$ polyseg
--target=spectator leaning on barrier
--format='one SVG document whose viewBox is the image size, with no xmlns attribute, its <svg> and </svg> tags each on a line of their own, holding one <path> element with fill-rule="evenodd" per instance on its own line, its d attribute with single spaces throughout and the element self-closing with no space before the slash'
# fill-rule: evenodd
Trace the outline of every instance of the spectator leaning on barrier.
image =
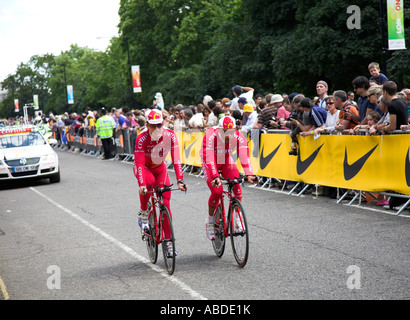
<svg viewBox="0 0 410 320">
<path fill-rule="evenodd" d="M 300 131 L 299 125 L 299 121 L 303 122 L 304 114 L 303 108 L 300 105 L 301 100 L 306 97 L 302 94 L 296 94 L 291 101 L 292 110 L 290 116 L 285 120 L 287 121 L 280 123 L 284 126 L 291 129 L 290 136 L 292 141 L 291 146 L 291 150 L 288 155 L 297 155 L 297 146 L 298 142 L 297 139 L 297 135 Z"/>
<path fill-rule="evenodd" d="M 119 130 L 123 125 L 125 120 L 125 116 L 123 115 L 122 114 L 122 109 L 120 108 L 121 109 L 117 109 L 114 111 L 114 115 L 113 118 L 116 124 L 116 129 Z"/>
<path fill-rule="evenodd" d="M 113 138 L 113 132 L 116 126 L 115 122 L 112 117 L 107 115 L 107 111 L 106 109 L 102 109 L 101 114 L 102 112 L 102 117 L 98 118 L 97 122 L 96 123 L 96 132 L 102 143 L 104 152 L 104 160 L 106 160 L 112 158 L 111 150 L 113 145 L 112 136 Z"/>
<path fill-rule="evenodd" d="M 372 111 L 376 111 L 382 115 L 383 115 L 383 112 L 378 105 L 379 98 L 381 97 L 382 93 L 382 86 L 376 85 L 374 85 L 369 88 L 367 92 L 368 100 L 368 110 L 367 114 L 368 114 Z"/>
<path fill-rule="evenodd" d="M 325 124 L 327 115 L 327 111 L 326 111 L 320 107 L 313 105 L 313 101 L 309 98 L 304 98 L 300 103 L 300 104 L 304 110 L 305 113 L 308 113 L 310 121 L 310 126 L 308 125 L 304 126 L 301 133 L 299 134 L 302 136 L 313 135 L 314 131 L 313 130 L 317 128 L 323 127 Z"/>
<path fill-rule="evenodd" d="M 325 98 L 328 111 L 327 110 L 327 115 L 325 125 L 314 130 L 314 134 L 315 136 L 323 132 L 331 132 L 335 131 L 335 127 L 339 117 L 340 110 L 336 109 L 333 96 L 329 96 Z"/>
<path fill-rule="evenodd" d="M 362 124 L 358 125 L 353 129 L 350 129 L 350 133 L 353 134 L 358 133 L 360 129 L 365 129 L 369 130 L 373 127 L 377 125 L 381 118 L 381 116 L 379 112 L 373 110 L 366 116 L 367 120 L 367 124 L 363 125 Z"/>
<path fill-rule="evenodd" d="M 410 89 L 406 88 L 402 89 L 402 91 L 406 97 L 405 100 L 405 102 L 407 106 L 408 117 L 408 121 L 410 124 Z"/>
<path fill-rule="evenodd" d="M 360 124 L 359 119 L 359 112 L 356 107 L 347 100 L 347 96 L 346 91 L 338 90 L 333 93 L 333 97 L 336 108 L 340 110 L 339 115 L 339 120 L 336 124 L 335 129 L 341 131 L 348 129 L 353 129 L 356 125 Z"/>
<path fill-rule="evenodd" d="M 390 116 L 390 121 L 389 125 L 382 128 L 381 133 L 383 133 L 395 130 L 400 130 L 401 125 L 408 125 L 408 120 L 407 107 L 404 101 L 397 97 L 397 85 L 392 81 L 388 81 L 383 84 L 382 90 L 383 88 L 383 98 L 389 103 L 388 107 L 388 111 Z"/>
<path fill-rule="evenodd" d="M 264 108 L 258 116 L 258 118 L 257 122 L 254 126 L 258 129 L 275 129 L 279 127 L 278 123 L 276 119 L 277 110 L 282 106 L 283 98 L 280 94 L 274 94 L 271 99 L 270 105 Z"/>
<path fill-rule="evenodd" d="M 286 96 L 283 101 L 283 105 L 280 107 L 279 108 L 276 115 L 277 122 L 280 124 L 288 118 L 291 113 L 292 109 L 289 98 L 289 96 Z M 281 125 L 278 127 L 281 129 L 286 129 L 286 127 L 284 127 Z"/>
<path fill-rule="evenodd" d="M 254 125 L 254 124 L 257 120 L 257 112 L 254 110 L 252 105 L 248 104 L 247 103 L 244 107 L 243 111 L 244 119 L 246 116 L 246 122 L 242 124 L 240 131 L 246 138 L 247 133 L 251 131 Z"/>
<path fill-rule="evenodd" d="M 371 126 L 369 129 L 369 133 L 370 135 L 374 135 L 380 132 L 385 126 L 389 125 L 390 121 L 390 115 L 388 111 L 389 102 L 386 101 L 382 96 L 380 99 L 379 107 L 384 113 L 383 115 L 376 125 Z"/>
<path fill-rule="evenodd" d="M 357 103 L 357 108 L 359 112 L 359 116 L 353 115 L 352 116 L 354 120 L 354 121 L 358 121 L 362 124 L 362 121 L 366 121 L 365 118 L 368 113 L 372 110 L 369 106 L 369 104 L 367 92 L 370 87 L 370 85 L 369 81 L 366 77 L 362 76 L 358 76 L 352 81 L 352 85 L 354 89 L 359 96 Z"/>
</svg>

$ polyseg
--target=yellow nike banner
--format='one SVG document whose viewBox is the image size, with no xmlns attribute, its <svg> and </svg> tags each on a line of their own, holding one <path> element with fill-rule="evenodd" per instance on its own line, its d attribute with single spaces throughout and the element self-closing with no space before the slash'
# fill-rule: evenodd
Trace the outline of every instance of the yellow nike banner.
<svg viewBox="0 0 410 320">
<path fill-rule="evenodd" d="M 284 180 L 295 181 L 351 189 L 377 192 L 384 191 L 393 191 L 410 195 L 410 134 L 373 136 L 331 135 L 322 135 L 316 140 L 311 136 L 304 138 L 298 136 L 299 150 L 297 157 L 289 155 L 291 140 L 289 134 L 261 134 L 259 141 L 249 141 L 249 150 L 254 174 L 266 177 L 272 177 Z M 178 132 L 177 135 L 179 143 L 182 163 L 201 167 L 200 152 L 204 132 Z M 238 167 L 241 172 L 243 171 L 238 160 Z"/>
<path fill-rule="evenodd" d="M 315 184 L 367 191 L 394 191 L 405 194 L 410 194 L 410 164 L 409 160 L 410 136 L 406 134 L 400 135 L 364 136 L 336 135 L 322 135 L 315 141 L 312 136 L 298 138 L 299 144 L 298 156 L 289 156 L 291 139 L 288 135 L 280 134 L 262 134 L 260 141 L 260 151 L 258 157 L 252 156 L 252 164 L 256 175 L 294 181 L 301 181 L 311 184 Z"/>
</svg>

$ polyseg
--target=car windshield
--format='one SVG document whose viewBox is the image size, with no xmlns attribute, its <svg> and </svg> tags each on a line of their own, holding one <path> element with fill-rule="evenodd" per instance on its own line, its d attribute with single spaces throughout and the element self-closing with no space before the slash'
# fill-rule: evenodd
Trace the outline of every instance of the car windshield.
<svg viewBox="0 0 410 320">
<path fill-rule="evenodd" d="M 23 134 L 17 134 L 19 135 L 12 134 L 8 135 L 0 136 L 0 149 L 12 148 L 43 145 L 47 143 L 46 142 L 45 140 L 39 132 L 29 132 L 31 133 Z"/>
</svg>

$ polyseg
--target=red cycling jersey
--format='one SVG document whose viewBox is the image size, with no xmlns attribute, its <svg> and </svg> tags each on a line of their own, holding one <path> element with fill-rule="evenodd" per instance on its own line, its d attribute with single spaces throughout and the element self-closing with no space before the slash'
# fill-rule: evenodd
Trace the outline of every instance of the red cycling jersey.
<svg viewBox="0 0 410 320">
<path fill-rule="evenodd" d="M 177 180 L 183 180 L 183 175 L 180 157 L 177 137 L 172 130 L 164 128 L 162 135 L 158 141 L 152 139 L 148 129 L 143 130 L 137 137 L 135 144 L 134 163 L 134 173 L 140 186 L 148 186 L 144 172 L 144 168 L 151 170 L 159 167 L 165 165 L 165 160 L 169 152 L 171 152 L 171 158 L 176 174 Z"/>
<path fill-rule="evenodd" d="M 239 131 L 235 130 L 233 135 L 227 135 L 223 130 L 216 127 L 208 129 L 204 137 L 201 152 L 202 165 L 206 181 L 211 191 L 211 195 L 208 202 L 211 207 L 216 207 L 222 193 L 222 186 L 218 188 L 212 186 L 211 183 L 216 177 L 219 177 L 219 171 L 221 171 L 222 175 L 225 179 L 233 179 L 239 176 L 239 171 L 236 165 L 236 160 L 233 159 L 238 157 L 246 175 L 253 175 L 253 172 L 250 160 L 248 144 L 244 136 Z M 239 184 L 234 186 L 234 192 L 236 197 L 240 200 L 242 196 L 240 185 Z M 229 137 L 228 141 L 224 138 L 228 136 Z M 233 154 L 236 150 L 236 155 Z"/>
</svg>

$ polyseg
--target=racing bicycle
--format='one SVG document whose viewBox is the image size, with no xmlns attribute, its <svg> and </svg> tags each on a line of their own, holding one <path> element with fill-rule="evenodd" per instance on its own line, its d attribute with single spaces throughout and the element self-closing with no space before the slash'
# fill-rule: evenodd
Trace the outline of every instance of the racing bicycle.
<svg viewBox="0 0 410 320">
<path fill-rule="evenodd" d="M 149 187 L 153 191 L 148 191 L 151 195 L 149 206 L 148 222 L 149 224 L 149 233 L 142 231 L 142 238 L 146 243 L 150 261 L 154 264 L 157 262 L 158 254 L 158 245 L 161 243 L 165 265 L 169 274 L 172 275 L 175 269 L 175 260 L 176 256 L 174 232 L 170 212 L 163 202 L 163 194 L 169 191 L 180 190 L 178 189 L 171 189 L 172 184 L 168 186 L 166 184 L 162 187 Z M 169 223 L 170 238 L 165 238 L 164 219 L 168 219 Z"/>
<path fill-rule="evenodd" d="M 236 261 L 240 267 L 244 267 L 247 263 L 249 251 L 249 236 L 245 213 L 240 201 L 234 196 L 233 188 L 235 185 L 243 183 L 243 178 L 225 179 L 220 178 L 222 182 L 222 185 L 227 185 L 227 190 L 223 190 L 222 194 L 214 213 L 215 235 L 212 244 L 215 252 L 218 257 L 222 257 L 225 250 L 225 239 L 229 236 L 231 240 L 233 253 Z M 224 202 L 224 197 L 228 197 L 229 204 L 228 213 L 226 214 Z"/>
</svg>

